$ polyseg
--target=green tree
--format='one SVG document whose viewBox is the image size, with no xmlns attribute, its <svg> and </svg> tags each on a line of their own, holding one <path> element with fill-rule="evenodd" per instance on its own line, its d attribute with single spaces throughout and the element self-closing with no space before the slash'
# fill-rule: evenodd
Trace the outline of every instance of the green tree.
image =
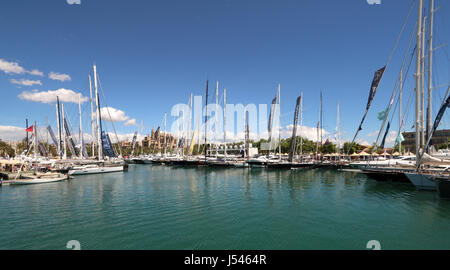
<svg viewBox="0 0 450 270">
<path fill-rule="evenodd" d="M 14 157 L 15 153 L 14 149 L 7 143 L 0 140 L 0 156 L 4 157 L 8 156 L 10 157 Z"/>
</svg>

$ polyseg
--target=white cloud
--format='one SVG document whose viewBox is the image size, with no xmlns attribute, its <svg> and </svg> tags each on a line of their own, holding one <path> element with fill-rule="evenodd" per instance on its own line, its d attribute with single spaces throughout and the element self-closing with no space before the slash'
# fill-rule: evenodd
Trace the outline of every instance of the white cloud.
<svg viewBox="0 0 450 270">
<path fill-rule="evenodd" d="M 370 5 L 379 4 L 377 5 L 381 4 L 381 0 L 367 0 L 367 3 Z"/>
<path fill-rule="evenodd" d="M 135 133 L 123 134 L 117 134 L 117 137 L 115 133 L 108 132 L 108 134 L 110 138 L 112 143 L 116 143 L 117 142 L 117 138 L 122 142 L 123 141 L 132 141 L 134 134 Z M 137 141 L 139 142 L 143 140 L 145 136 L 141 134 L 138 134 L 136 142 Z"/>
<path fill-rule="evenodd" d="M 100 112 L 102 119 L 103 120 L 111 122 L 121 122 L 129 120 L 130 117 L 126 115 L 124 111 L 110 107 L 102 107 Z"/>
<path fill-rule="evenodd" d="M 136 119 L 134 118 L 132 119 L 130 119 L 126 121 L 124 125 L 127 126 L 138 126 L 136 122 Z"/>
<path fill-rule="evenodd" d="M 0 60 L 0 71 L 2 71 L 6 73 L 7 74 L 23 74 L 28 73 L 31 75 L 43 76 L 43 73 L 40 71 L 36 69 L 32 70 L 33 71 L 28 71 L 17 63 L 18 62 L 9 62 L 5 60 L 1 59 Z"/>
<path fill-rule="evenodd" d="M 0 126 L 0 139 L 4 141 L 18 141 L 22 139 L 26 136 L 25 130 L 26 129 L 22 127 L 8 126 Z"/>
<path fill-rule="evenodd" d="M 76 5 L 81 5 L 81 0 L 66 0 L 69 5 L 78 4 Z"/>
<path fill-rule="evenodd" d="M 301 126 L 297 126 L 297 136 L 300 136 L 312 141 L 317 141 L 317 133 L 318 129 L 315 127 Z M 286 138 L 287 137 L 291 137 L 292 135 L 293 130 L 293 126 L 292 124 L 287 126 L 282 134 L 282 137 Z M 331 133 L 323 129 L 321 131 L 319 128 L 319 132 L 322 131 L 323 138 L 324 137 L 325 137 Z"/>
<path fill-rule="evenodd" d="M 38 85 L 42 85 L 41 81 L 39 80 L 34 80 L 20 79 L 22 80 L 11 79 L 10 81 L 11 83 L 20 85 L 29 86 Z"/>
<path fill-rule="evenodd" d="M 57 80 L 62 82 L 66 81 L 70 81 L 71 79 L 71 77 L 67 74 L 63 74 L 54 72 L 50 72 L 49 77 L 49 78 L 53 80 Z"/>
<path fill-rule="evenodd" d="M 396 139 L 397 139 L 397 131 L 390 131 L 387 137 L 385 143 L 387 144 L 385 145 L 390 145 L 394 144 Z"/>
<path fill-rule="evenodd" d="M 83 96 L 81 93 L 77 93 L 72 90 L 62 88 L 57 90 L 51 90 L 39 92 L 38 90 L 33 90 L 32 92 L 26 91 L 22 92 L 18 97 L 21 99 L 26 100 L 37 102 L 48 103 L 55 103 L 58 97 L 61 102 L 65 102 L 78 103 L 79 97 L 82 98 L 79 100 L 83 103 L 89 100 L 88 98 Z"/>
<path fill-rule="evenodd" d="M 15 62 L 9 62 L 5 60 L 1 59 L 0 60 L 0 70 L 6 73 L 7 74 L 22 74 L 26 72 L 26 70 L 17 63 Z"/>
<path fill-rule="evenodd" d="M 375 132 L 371 132 L 366 136 L 369 137 L 373 137 L 378 135 L 379 131 L 373 131 Z"/>
<path fill-rule="evenodd" d="M 44 76 L 43 72 L 42 72 L 38 70 L 34 69 L 34 70 L 27 72 L 31 75 L 42 76 L 40 77 Z"/>
</svg>

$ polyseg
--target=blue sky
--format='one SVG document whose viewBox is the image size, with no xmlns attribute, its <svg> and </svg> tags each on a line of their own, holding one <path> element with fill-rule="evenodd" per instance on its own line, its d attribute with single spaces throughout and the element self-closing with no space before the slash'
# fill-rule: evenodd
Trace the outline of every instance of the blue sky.
<svg viewBox="0 0 450 270">
<path fill-rule="evenodd" d="M 176 103 L 187 103 L 189 92 L 203 96 L 206 78 L 213 85 L 219 80 L 221 93 L 227 87 L 227 103 L 269 103 L 276 92 L 277 84 L 281 83 L 282 99 L 282 124 L 286 126 L 292 123 L 296 98 L 302 90 L 304 94 L 304 126 L 315 127 L 318 120 L 319 92 L 324 91 L 324 130 L 333 131 L 336 124 L 336 107 L 338 100 L 341 108 L 341 121 L 345 138 L 352 138 L 364 111 L 372 78 L 375 71 L 385 65 L 413 0 L 383 0 L 380 5 L 369 5 L 366 0 L 337 1 L 333 0 L 287 0 L 281 1 L 231 0 L 155 1 L 81 0 L 81 4 L 69 4 L 64 0 L 33 1 L 21 0 L 5 0 L 0 2 L 0 31 L 2 38 L 0 45 L 0 59 L 8 63 L 14 63 L 26 70 L 19 73 L 0 71 L 0 89 L 3 103 L 0 107 L 0 138 L 5 127 L 23 127 L 25 117 L 44 126 L 47 116 L 51 125 L 55 123 L 55 103 L 35 102 L 18 97 L 25 91 L 32 93 L 65 88 L 89 97 L 88 74 L 92 73 L 92 64 L 96 62 L 108 106 L 123 111 L 125 120 L 144 121 L 145 132 L 161 124 L 164 112 L 169 112 Z M 381 123 L 377 119 L 377 113 L 386 107 L 397 77 L 400 65 L 417 17 L 417 8 L 414 8 L 398 47 L 386 72 L 360 136 L 362 140 L 372 142 L 375 138 L 371 135 L 379 129 Z M 436 0 L 440 10 L 436 13 L 435 46 L 446 44 L 450 36 L 450 28 L 445 18 L 450 14 L 449 2 Z M 448 46 L 437 50 L 434 64 L 434 85 L 448 84 L 450 78 Z M 123 121 L 114 123 L 119 134 L 131 134 L 138 128 Z M 413 84 L 413 64 L 405 86 L 405 96 L 409 97 Z M 78 108 L 76 104 L 67 103 L 66 108 L 76 124 Z M 84 102 L 83 109 L 85 132 L 90 133 L 88 121 L 90 108 Z M 434 112 L 446 89 L 440 88 L 434 92 Z M 68 75 L 71 80 L 56 80 L 49 77 L 50 72 Z M 41 81 L 31 86 L 20 85 L 21 80 Z M 448 112 L 441 127 L 449 128 Z M 407 126 L 411 128 L 413 116 L 411 112 Z M 29 73 L 34 70 L 41 71 L 42 76 Z M 393 128 L 397 130 L 398 119 L 394 118 Z"/>
</svg>

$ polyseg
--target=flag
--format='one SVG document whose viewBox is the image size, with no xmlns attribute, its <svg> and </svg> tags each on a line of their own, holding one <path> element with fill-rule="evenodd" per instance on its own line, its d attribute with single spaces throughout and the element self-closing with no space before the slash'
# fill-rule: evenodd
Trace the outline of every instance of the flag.
<svg viewBox="0 0 450 270">
<path fill-rule="evenodd" d="M 388 114 L 388 109 L 384 110 L 378 113 L 378 120 L 383 121 L 387 118 Z"/>
<path fill-rule="evenodd" d="M 352 146 L 354 142 L 360 130 L 361 131 L 362 130 L 362 126 L 366 117 L 372 102 L 377 90 L 379 83 L 380 82 L 386 68 L 386 66 L 384 66 L 384 67 L 376 71 L 372 82 L 370 91 L 366 108 L 366 110 L 360 124 L 356 133 L 353 140 L 352 140 L 351 144 Z"/>
<path fill-rule="evenodd" d="M 405 140 L 401 132 L 400 132 L 397 137 L 395 142 L 397 143 L 395 144 L 398 144 L 404 141 Z"/>
<path fill-rule="evenodd" d="M 115 153 L 108 134 L 104 131 L 103 130 L 101 136 L 103 147 L 103 148 L 105 151 L 107 156 L 110 157 L 116 157 Z"/>
<path fill-rule="evenodd" d="M 328 143 L 329 145 L 329 140 L 328 137 L 324 145 L 325 147 Z"/>
<path fill-rule="evenodd" d="M 368 100 L 368 104 L 367 105 L 366 110 L 368 110 L 375 95 L 379 84 L 386 68 L 386 66 L 384 66 L 384 67 L 375 72 L 375 74 L 372 83 Z"/>
<path fill-rule="evenodd" d="M 33 132 L 34 128 L 34 126 L 31 126 L 27 128 L 26 131 L 27 132 Z"/>
<path fill-rule="evenodd" d="M 381 149 L 384 149 L 386 138 L 388 134 L 390 127 L 390 123 L 389 121 L 383 138 L 382 142 L 380 146 Z"/>
</svg>

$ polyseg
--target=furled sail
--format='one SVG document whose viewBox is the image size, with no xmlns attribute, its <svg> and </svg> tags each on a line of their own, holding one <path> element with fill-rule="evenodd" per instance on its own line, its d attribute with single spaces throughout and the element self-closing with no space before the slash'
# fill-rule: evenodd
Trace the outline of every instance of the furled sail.
<svg viewBox="0 0 450 270">
<path fill-rule="evenodd" d="M 290 148 L 289 157 L 289 161 L 292 162 L 293 160 L 294 154 L 296 147 L 296 136 L 298 121 L 299 108 L 301 100 L 301 96 L 300 95 L 297 99 L 297 101 L 294 116 L 294 125 L 293 130 L 291 143 Z"/>
<path fill-rule="evenodd" d="M 132 141 L 132 147 L 131 156 L 135 155 L 134 154 L 137 137 L 137 132 L 138 134 L 137 130 L 134 134 Z"/>
<path fill-rule="evenodd" d="M 66 119 L 64 119 L 64 129 L 66 133 L 67 137 L 66 136 L 67 143 L 72 154 L 73 155 L 78 156 L 79 154 L 77 150 L 76 149 L 75 144 L 71 136 L 71 134 L 68 126 L 67 123 Z"/>
</svg>

